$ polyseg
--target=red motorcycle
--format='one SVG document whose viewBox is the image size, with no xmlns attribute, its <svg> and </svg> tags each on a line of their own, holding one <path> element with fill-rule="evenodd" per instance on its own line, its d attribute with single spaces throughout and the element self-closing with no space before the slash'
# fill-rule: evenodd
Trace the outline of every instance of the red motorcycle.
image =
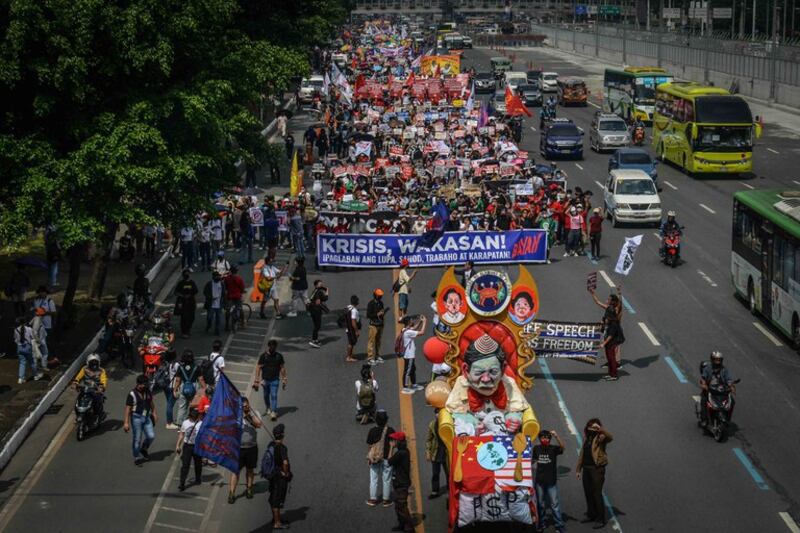
<svg viewBox="0 0 800 533">
<path fill-rule="evenodd" d="M 161 367 L 166 354 L 169 350 L 167 345 L 165 339 L 157 336 L 150 336 L 145 343 L 140 348 L 140 354 L 143 360 L 144 374 L 148 379 L 151 390 L 154 390 L 156 384 L 155 381 L 156 374 Z"/>
<path fill-rule="evenodd" d="M 677 266 L 680 262 L 680 248 L 681 232 L 677 231 L 673 231 L 666 234 L 663 238 L 663 260 L 664 264 L 673 268 Z"/>
<path fill-rule="evenodd" d="M 633 131 L 632 138 L 633 144 L 636 146 L 642 146 L 644 142 L 645 138 L 645 131 L 643 126 L 636 126 Z"/>
</svg>

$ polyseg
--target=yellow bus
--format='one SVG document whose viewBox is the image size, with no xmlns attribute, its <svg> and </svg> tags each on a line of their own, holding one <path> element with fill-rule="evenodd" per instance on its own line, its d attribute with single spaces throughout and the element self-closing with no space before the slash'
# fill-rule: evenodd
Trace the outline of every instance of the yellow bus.
<svg viewBox="0 0 800 533">
<path fill-rule="evenodd" d="M 607 68 L 604 74 L 604 84 L 603 103 L 604 111 L 608 113 L 614 113 L 627 120 L 638 118 L 648 123 L 652 120 L 656 91 L 656 87 L 660 84 L 673 81 L 673 77 L 664 68 L 644 66 L 645 67 Z"/>
<path fill-rule="evenodd" d="M 752 171 L 752 149 L 755 139 L 761 135 L 761 126 L 754 122 L 749 105 L 740 96 L 731 95 L 726 89 L 687 82 L 674 82 L 658 85 L 657 90 L 653 126 L 652 142 L 657 156 L 663 161 L 671 161 L 689 173 L 740 173 Z"/>
</svg>

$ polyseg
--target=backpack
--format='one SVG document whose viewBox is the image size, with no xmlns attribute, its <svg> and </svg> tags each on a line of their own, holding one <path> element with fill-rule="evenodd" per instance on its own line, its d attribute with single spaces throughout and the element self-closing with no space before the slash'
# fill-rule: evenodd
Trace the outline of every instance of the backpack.
<svg viewBox="0 0 800 533">
<path fill-rule="evenodd" d="M 153 382 L 155 389 L 165 390 L 169 388 L 170 384 L 169 373 L 169 366 L 162 366 L 155 373 Z"/>
<path fill-rule="evenodd" d="M 214 362 L 222 355 L 218 355 L 211 359 L 207 359 L 202 361 L 200 365 L 200 374 L 204 380 L 207 385 L 215 385 L 215 381 Z"/>
<path fill-rule="evenodd" d="M 179 368 L 182 376 L 181 392 L 183 396 L 189 399 L 193 398 L 196 394 L 196 386 L 194 380 L 196 368 L 192 367 L 191 374 L 191 378 L 186 372 L 185 368 L 182 364 Z"/>
<path fill-rule="evenodd" d="M 370 445 L 367 454 L 368 463 L 373 464 L 379 463 L 383 460 L 385 437 L 389 426 L 384 426 L 381 436 L 380 440 Z"/>
<path fill-rule="evenodd" d="M 394 347 L 394 352 L 396 356 L 403 357 L 405 350 L 404 334 L 405 329 L 404 328 L 397 336 L 395 340 Z"/>
<path fill-rule="evenodd" d="M 341 328 L 347 328 L 349 324 L 348 323 L 350 319 L 351 313 L 351 307 L 347 306 L 340 314 L 337 318 L 337 325 Z"/>
<path fill-rule="evenodd" d="M 375 406 L 375 390 L 371 379 L 365 381 L 362 380 L 358 395 L 358 403 L 361 408 L 366 410 L 371 409 Z"/>
<path fill-rule="evenodd" d="M 275 459 L 275 448 L 274 443 L 270 443 L 267 447 L 261 461 L 261 477 L 268 480 L 272 480 L 277 473 L 277 469 Z"/>
</svg>

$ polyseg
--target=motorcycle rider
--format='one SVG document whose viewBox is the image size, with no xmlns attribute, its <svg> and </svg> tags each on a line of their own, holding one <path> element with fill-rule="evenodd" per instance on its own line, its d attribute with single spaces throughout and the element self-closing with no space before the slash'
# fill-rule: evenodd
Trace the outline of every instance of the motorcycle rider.
<svg viewBox="0 0 800 533">
<path fill-rule="evenodd" d="M 174 342 L 175 335 L 170 325 L 170 313 L 155 313 L 150 321 L 152 327 L 147 329 L 142 336 L 142 344 L 147 345 L 149 337 L 157 337 L 161 339 L 168 350 L 170 350 Z"/>
<path fill-rule="evenodd" d="M 709 413 L 708 410 L 708 398 L 710 386 L 714 386 L 721 383 L 729 387 L 732 394 L 735 394 L 735 385 L 728 369 L 724 367 L 722 353 L 718 351 L 712 351 L 710 355 L 710 364 L 705 364 L 702 366 L 700 384 L 702 390 L 701 395 L 701 423 L 703 427 L 707 426 Z M 728 417 L 731 418 L 735 401 L 734 397 L 732 396 L 731 408 Z"/>
<path fill-rule="evenodd" d="M 107 353 L 115 331 L 128 318 L 129 311 L 126 293 L 120 293 L 117 297 L 116 305 L 110 308 L 105 318 L 105 326 L 103 338 L 98 342 L 98 352 L 103 353 Z"/>
<path fill-rule="evenodd" d="M 107 376 L 106 372 L 101 366 L 101 357 L 96 353 L 92 353 L 87 356 L 86 364 L 78 373 L 73 382 L 76 390 L 80 390 L 81 385 L 87 385 L 86 394 L 90 395 L 92 399 L 93 409 L 98 416 L 101 423 L 106 417 L 103 405 L 104 399 L 104 395 L 107 385 Z"/>
<path fill-rule="evenodd" d="M 640 116 L 636 116 L 633 120 L 631 128 L 631 139 L 635 141 L 635 138 L 637 130 L 641 130 L 642 134 L 642 138 L 644 138 L 645 125 Z"/>
<path fill-rule="evenodd" d="M 150 282 L 146 275 L 146 266 L 143 264 L 138 264 L 135 269 L 136 278 L 133 284 L 133 292 L 134 300 L 144 302 L 145 314 L 150 310 L 151 304 Z"/>
<path fill-rule="evenodd" d="M 659 253 L 663 257 L 665 253 L 666 245 L 664 239 L 668 234 L 677 232 L 680 236 L 683 233 L 680 225 L 676 219 L 675 211 L 671 210 L 668 211 L 666 220 L 662 222 L 660 229 L 660 235 L 662 239 L 661 247 Z M 678 244 L 678 253 L 680 253 L 680 244 Z"/>
</svg>

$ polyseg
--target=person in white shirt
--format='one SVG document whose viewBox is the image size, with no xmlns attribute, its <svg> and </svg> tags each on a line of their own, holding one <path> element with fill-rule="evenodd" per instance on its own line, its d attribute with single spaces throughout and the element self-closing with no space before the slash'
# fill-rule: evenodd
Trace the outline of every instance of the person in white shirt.
<svg viewBox="0 0 800 533">
<path fill-rule="evenodd" d="M 404 372 L 404 386 L 401 392 L 404 394 L 411 394 L 424 388 L 416 383 L 416 367 L 415 363 L 416 349 L 415 338 L 419 336 L 424 330 L 426 325 L 426 317 L 424 316 L 407 316 L 400 320 L 404 326 L 402 331 Z"/>
<path fill-rule="evenodd" d="M 181 424 L 175 451 L 181 458 L 181 463 L 179 487 L 179 491 L 184 491 L 186 487 L 185 483 L 189 472 L 190 462 L 194 461 L 195 485 L 201 484 L 202 478 L 202 457 L 194 453 L 194 448 L 197 435 L 201 427 L 202 423 L 197 407 L 191 407 L 189 411 L 189 417 Z"/>
<path fill-rule="evenodd" d="M 211 231 L 211 235 L 212 253 L 216 256 L 219 251 L 223 249 L 223 242 L 224 234 L 222 220 L 218 217 L 211 220 L 208 225 Z"/>
<path fill-rule="evenodd" d="M 348 341 L 345 362 L 355 362 L 358 360 L 353 357 L 354 348 L 358 341 L 361 327 L 360 315 L 357 307 L 359 303 L 359 298 L 355 295 L 351 295 L 350 301 L 350 305 L 347 307 L 348 315 L 345 329 Z"/>
<path fill-rule="evenodd" d="M 206 223 L 200 223 L 198 226 L 198 232 L 197 232 L 199 244 L 198 249 L 199 247 L 200 262 L 202 270 L 206 271 L 211 269 L 211 227 Z"/>
<path fill-rule="evenodd" d="M 218 383 L 219 381 L 220 372 L 224 370 L 225 366 L 225 361 L 224 356 L 221 351 L 222 349 L 222 342 L 219 340 L 215 340 L 212 345 L 212 351 L 208 357 L 212 364 L 214 379 L 214 384 Z"/>
<path fill-rule="evenodd" d="M 219 273 L 221 277 L 225 277 L 229 274 L 230 270 L 230 264 L 224 257 L 224 250 L 218 250 L 216 259 L 214 261 L 211 265 L 211 271 Z"/>
<path fill-rule="evenodd" d="M 191 273 L 194 266 L 194 236 L 195 232 L 193 228 L 189 226 L 183 227 L 180 232 L 180 238 L 182 258 L 182 268 L 189 269 Z"/>
<path fill-rule="evenodd" d="M 34 331 L 40 342 L 39 347 L 42 359 L 42 369 L 47 368 L 47 361 L 56 357 L 49 353 L 49 349 L 47 345 L 46 340 L 52 331 L 53 319 L 57 310 L 55 303 L 49 295 L 48 288 L 43 285 L 38 287 L 37 291 L 37 295 L 34 299 L 31 307 L 36 315 L 42 312 L 38 310 L 43 308 L 44 312 L 41 316 L 41 325 L 44 329 L 43 333 L 39 331 Z"/>
<path fill-rule="evenodd" d="M 265 308 L 267 301 L 271 299 L 273 300 L 276 319 L 283 319 L 284 315 L 280 311 L 277 284 L 278 280 L 285 274 L 289 266 L 290 262 L 288 260 L 283 269 L 280 269 L 273 264 L 273 258 L 268 255 L 264 257 L 264 265 L 261 270 L 260 274 L 261 278 L 258 283 L 258 287 L 261 291 L 263 296 L 260 307 L 260 317 L 266 320 Z M 263 285 L 265 290 L 261 290 Z"/>
</svg>

